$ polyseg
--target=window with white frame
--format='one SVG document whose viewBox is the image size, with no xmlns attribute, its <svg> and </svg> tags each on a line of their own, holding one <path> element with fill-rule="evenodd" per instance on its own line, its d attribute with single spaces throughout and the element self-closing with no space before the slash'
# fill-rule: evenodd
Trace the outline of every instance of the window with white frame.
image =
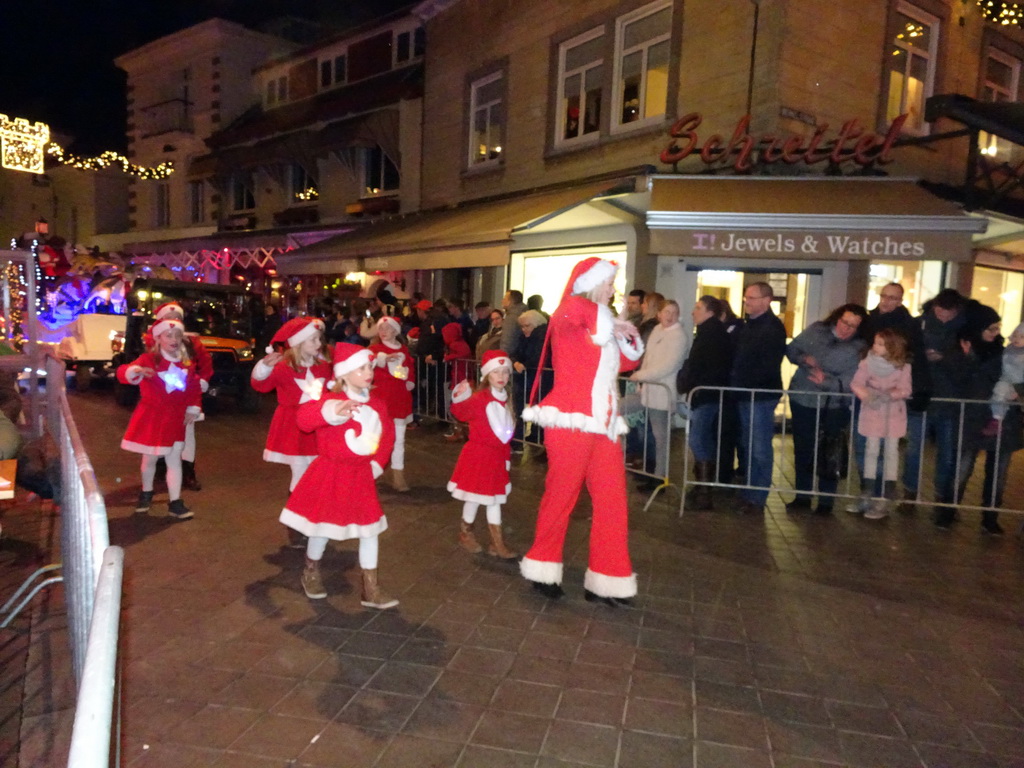
<svg viewBox="0 0 1024 768">
<path fill-rule="evenodd" d="M 400 175 L 398 167 L 379 146 L 363 149 L 364 187 L 364 193 L 368 196 L 380 195 L 398 191 L 400 183 Z"/>
<path fill-rule="evenodd" d="M 653 123 L 665 116 L 668 96 L 669 54 L 671 31 L 671 3 L 659 2 L 647 5 L 618 19 L 616 24 L 613 120 L 613 130 L 632 128 Z"/>
<path fill-rule="evenodd" d="M 470 134 L 468 163 L 470 167 L 498 163 L 502 155 L 503 115 L 503 94 L 504 82 L 502 72 L 497 72 L 473 82 L 470 87 Z"/>
<path fill-rule="evenodd" d="M 251 210 L 255 208 L 255 204 L 254 185 L 252 175 L 248 173 L 237 173 L 231 177 L 231 196 L 232 210 L 237 212 Z"/>
<path fill-rule="evenodd" d="M 205 220 L 205 182 L 201 181 L 191 181 L 189 187 L 190 222 L 193 224 L 202 224 Z"/>
<path fill-rule="evenodd" d="M 418 26 L 411 30 L 398 31 L 395 36 L 395 64 L 397 65 L 409 62 L 423 56 L 425 48 L 425 36 L 423 26 Z"/>
<path fill-rule="evenodd" d="M 340 86 L 345 84 L 347 79 L 347 58 L 346 53 L 342 52 L 330 56 L 320 61 L 320 89 L 326 89 Z"/>
<path fill-rule="evenodd" d="M 155 200 L 154 223 L 156 227 L 169 227 L 171 222 L 171 212 L 170 199 L 171 195 L 170 184 L 166 183 L 162 183 L 155 186 Z"/>
<path fill-rule="evenodd" d="M 1014 102 L 1018 100 L 1019 84 L 1021 64 L 1020 60 L 996 48 L 989 48 L 985 59 L 981 100 L 988 102 Z M 991 134 L 979 132 L 978 142 L 981 153 L 990 157 L 998 156 L 1004 160 L 1015 154 L 1014 145 Z"/>
<path fill-rule="evenodd" d="M 290 173 L 291 203 L 304 203 L 318 199 L 318 192 L 317 183 L 314 177 L 302 163 L 292 163 L 290 167 Z"/>
<path fill-rule="evenodd" d="M 588 135 L 596 136 L 600 128 L 604 64 L 603 51 L 605 36 L 602 26 L 560 44 L 558 54 L 559 69 L 558 80 L 558 108 L 555 135 L 555 144 L 570 144 Z"/>
<path fill-rule="evenodd" d="M 925 100 L 933 94 L 940 20 L 911 5 L 901 2 L 897 6 L 896 27 L 889 51 L 887 64 L 889 76 L 886 115 L 887 123 L 903 114 L 909 115 L 903 129 L 906 133 L 921 134 L 929 133 L 924 118 Z"/>
</svg>

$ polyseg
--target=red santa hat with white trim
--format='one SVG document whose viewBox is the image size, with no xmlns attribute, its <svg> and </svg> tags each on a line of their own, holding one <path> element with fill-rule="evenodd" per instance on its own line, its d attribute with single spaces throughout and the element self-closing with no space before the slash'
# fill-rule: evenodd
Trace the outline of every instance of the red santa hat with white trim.
<svg viewBox="0 0 1024 768">
<path fill-rule="evenodd" d="M 155 320 L 162 320 L 172 313 L 177 313 L 180 317 L 184 317 L 184 312 L 182 306 L 176 302 L 172 301 L 173 302 L 166 302 L 156 307 L 154 311 L 154 316 Z"/>
<path fill-rule="evenodd" d="M 397 333 L 401 334 L 401 325 L 398 319 L 390 316 L 384 315 L 375 323 L 379 333 L 381 326 L 386 325 L 392 326 Z"/>
<path fill-rule="evenodd" d="M 373 355 L 368 348 L 359 345 L 346 342 L 340 342 L 335 345 L 333 359 L 333 371 L 336 378 L 340 378 L 372 360 Z"/>
<path fill-rule="evenodd" d="M 283 344 L 286 348 L 293 348 L 324 330 L 324 322 L 318 318 L 300 317 L 287 321 L 274 335 L 271 340 L 271 344 L 267 347 L 268 354 L 272 352 L 275 344 Z"/>
<path fill-rule="evenodd" d="M 485 379 L 492 371 L 503 367 L 511 370 L 512 364 L 510 358 L 503 352 L 499 350 L 489 350 L 483 355 L 480 371 L 480 375 L 481 379 Z"/>
<path fill-rule="evenodd" d="M 184 332 L 184 326 L 182 322 L 176 319 L 169 318 L 160 320 L 151 327 L 150 331 L 154 339 L 174 328 L 178 328 Z"/>
<path fill-rule="evenodd" d="M 576 294 L 587 293 L 595 288 L 603 282 L 615 276 L 618 270 L 618 266 L 616 262 L 594 257 L 590 257 L 577 263 L 568 280 L 562 296 L 563 300 L 569 296 Z"/>
</svg>

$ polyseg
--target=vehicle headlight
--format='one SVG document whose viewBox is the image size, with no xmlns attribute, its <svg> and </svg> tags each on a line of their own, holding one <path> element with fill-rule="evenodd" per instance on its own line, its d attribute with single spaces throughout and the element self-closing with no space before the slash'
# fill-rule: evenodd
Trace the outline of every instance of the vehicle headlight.
<svg viewBox="0 0 1024 768">
<path fill-rule="evenodd" d="M 252 347 L 246 346 L 238 349 L 238 356 L 240 360 L 251 360 L 253 357 L 253 352 Z"/>
</svg>

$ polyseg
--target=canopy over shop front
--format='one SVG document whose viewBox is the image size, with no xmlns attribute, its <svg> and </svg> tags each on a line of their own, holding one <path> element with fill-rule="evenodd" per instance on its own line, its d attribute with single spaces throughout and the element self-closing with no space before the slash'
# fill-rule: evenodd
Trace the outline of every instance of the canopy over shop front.
<svg viewBox="0 0 1024 768">
<path fill-rule="evenodd" d="M 986 220 L 963 213 L 961 207 L 930 194 L 913 180 L 872 177 L 754 177 L 652 176 L 651 200 L 646 219 L 651 234 L 650 252 L 656 254 L 696 254 L 710 256 L 732 256 L 783 257 L 793 259 L 886 259 L 971 261 L 971 236 L 986 229 Z"/>
<path fill-rule="evenodd" d="M 332 274 L 354 271 L 396 271 L 499 266 L 507 264 L 514 235 L 588 202 L 596 196 L 610 191 L 617 183 L 613 181 L 603 181 L 547 192 L 481 203 L 470 203 L 447 209 L 406 215 L 381 221 L 291 252 L 278 259 L 278 272 L 289 275 Z"/>
</svg>

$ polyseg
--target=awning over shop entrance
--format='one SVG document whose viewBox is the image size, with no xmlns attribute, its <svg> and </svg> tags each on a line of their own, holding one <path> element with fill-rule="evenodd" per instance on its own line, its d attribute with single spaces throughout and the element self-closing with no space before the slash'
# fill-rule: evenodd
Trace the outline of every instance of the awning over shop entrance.
<svg viewBox="0 0 1024 768">
<path fill-rule="evenodd" d="M 357 260 L 362 270 L 401 271 L 407 270 L 499 266 L 507 263 L 513 235 L 586 202 L 612 187 L 614 182 L 605 181 L 548 192 L 483 203 L 472 203 L 448 209 L 412 214 L 385 220 L 286 254 L 278 260 L 278 270 L 283 274 L 330 274 L 356 270 L 347 267 Z"/>
<path fill-rule="evenodd" d="M 959 206 L 933 196 L 912 180 L 862 177 L 836 177 L 816 178 L 654 176 L 650 202 L 647 217 L 652 253 L 801 258 L 942 260 L 970 261 L 972 234 L 985 230 L 985 220 L 965 214 Z"/>
</svg>

